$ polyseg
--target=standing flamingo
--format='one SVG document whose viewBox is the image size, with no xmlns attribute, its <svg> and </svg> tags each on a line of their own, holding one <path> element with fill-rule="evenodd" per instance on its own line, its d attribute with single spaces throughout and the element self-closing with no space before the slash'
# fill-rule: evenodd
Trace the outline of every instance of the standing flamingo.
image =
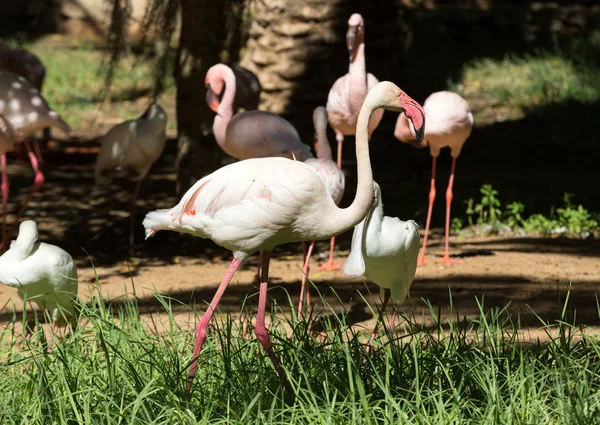
<svg viewBox="0 0 600 425">
<path fill-rule="evenodd" d="M 2 197 L 2 247 L 7 242 L 8 236 L 6 226 L 7 206 L 9 187 L 6 165 L 6 153 L 14 148 L 14 132 L 8 121 L 0 113 L 0 163 L 2 175 L 1 187 Z"/>
<path fill-rule="evenodd" d="M 70 255 L 59 247 L 39 241 L 37 225 L 35 221 L 25 220 L 20 224 L 18 238 L 11 243 L 10 249 L 0 256 L 0 283 L 12 287 L 17 288 L 19 297 L 26 301 L 35 301 L 39 308 L 49 312 L 54 327 L 63 326 L 75 317 L 75 303 L 78 289 L 77 270 Z M 28 337 L 32 326 L 26 323 Z"/>
<path fill-rule="evenodd" d="M 26 199 L 16 217 L 14 227 L 24 212 L 28 204 L 44 182 L 44 176 L 39 167 L 38 159 L 32 150 L 28 139 L 41 129 L 52 127 L 56 127 L 67 134 L 71 132 L 70 128 L 60 117 L 56 112 L 52 110 L 34 85 L 23 77 L 8 71 L 0 71 L 0 112 L 8 122 L 13 131 L 13 142 L 23 142 L 28 152 L 29 158 L 35 174 L 33 189 Z M 3 197 L 8 195 L 9 186 L 7 176 L 3 188 Z M 2 158 L 2 174 L 6 174 L 6 159 Z M 9 239 L 4 238 L 0 252 L 4 250 Z"/>
<path fill-rule="evenodd" d="M 134 238 L 136 205 L 142 183 L 150 169 L 163 152 L 166 141 L 166 131 L 167 115 L 161 106 L 153 102 L 139 118 L 125 121 L 113 127 L 100 140 L 101 147 L 96 161 L 95 172 L 95 179 L 97 184 L 101 185 L 110 184 L 115 177 L 120 175 L 135 176 L 138 181 L 132 199 L 130 214 L 129 256 L 134 256 Z"/>
<path fill-rule="evenodd" d="M 0 42 L 0 69 L 12 72 L 25 78 L 30 82 L 41 92 L 46 73 L 44 65 L 36 55 L 25 49 L 14 49 Z M 44 164 L 38 140 L 34 138 L 33 143 L 34 149 L 40 163 Z M 48 139 L 50 136 L 49 128 L 44 128 L 44 139 Z"/>
<path fill-rule="evenodd" d="M 356 12 L 348 19 L 348 30 L 346 36 L 346 41 L 350 60 L 349 72 L 336 80 L 329 92 L 326 106 L 329 118 L 329 122 L 335 133 L 337 142 L 337 166 L 342 169 L 342 148 L 345 135 L 355 135 L 358 115 L 367 94 L 379 81 L 373 74 L 366 72 L 364 34 L 365 28 L 362 16 Z M 328 271 L 339 270 L 340 266 L 334 262 L 334 238 L 331 242 L 328 262 L 319 269 Z M 378 126 L 383 116 L 384 110 L 380 109 L 372 114 L 369 124 L 368 133 L 370 138 L 372 133 Z"/>
<path fill-rule="evenodd" d="M 345 176 L 343 172 L 332 159 L 332 151 L 327 136 L 327 112 L 325 107 L 320 106 L 315 109 L 313 113 L 313 120 L 315 131 L 317 158 L 310 158 L 303 162 L 314 168 L 322 179 L 335 204 L 339 205 L 344 193 L 345 183 Z M 307 314 L 310 317 L 310 285 L 306 285 L 309 271 L 310 258 L 316 242 L 312 241 L 308 249 L 305 253 L 303 272 L 298 309 L 298 317 L 301 314 L 304 294 L 306 294 Z M 336 238 L 332 237 L 332 241 Z M 303 248 L 305 244 L 303 241 Z"/>
<path fill-rule="evenodd" d="M 231 68 L 223 64 L 218 64 L 211 67 L 207 72 L 205 80 L 206 88 L 206 101 L 208 105 L 216 114 L 212 127 L 217 143 L 226 153 L 235 158 L 241 160 L 252 158 L 274 157 L 278 156 L 297 159 L 303 161 L 313 156 L 309 147 L 301 142 L 298 132 L 288 121 L 270 112 L 253 110 L 239 113 L 233 116 L 233 107 L 236 96 L 236 77 Z M 223 85 L 226 85 L 220 102 L 218 96 L 223 90 Z"/>
<path fill-rule="evenodd" d="M 233 111 L 238 111 L 238 109 L 242 108 L 246 111 L 257 110 L 259 105 L 262 87 L 258 78 L 254 73 L 238 64 L 231 67 L 236 79 L 236 91 L 233 106 Z M 224 94 L 223 92 L 218 95 Z"/>
<path fill-rule="evenodd" d="M 428 119 L 424 137 L 424 145 L 429 146 L 432 159 L 432 175 L 429 196 L 429 202 L 423 246 L 418 262 L 420 266 L 428 263 L 425 256 L 432 211 L 436 193 L 435 183 L 436 173 L 436 162 L 442 148 L 449 147 L 451 151 L 452 161 L 450 176 L 446 193 L 445 249 L 443 258 L 436 260 L 447 265 L 458 262 L 449 257 L 449 237 L 450 209 L 453 196 L 452 190 L 454 179 L 456 161 L 465 142 L 471 133 L 473 122 L 473 117 L 468 104 L 462 97 L 455 93 L 447 91 L 440 91 L 432 94 L 427 98 L 423 106 Z M 402 113 L 398 118 L 394 133 L 395 137 L 404 142 L 414 144 L 415 133 L 414 128 Z"/>
<path fill-rule="evenodd" d="M 416 273 L 420 241 L 417 224 L 413 220 L 403 221 L 396 217 L 384 216 L 381 189 L 377 183 L 373 181 L 375 202 L 366 217 L 355 227 L 352 240 L 351 251 L 344 265 L 343 270 L 348 277 L 358 277 L 362 276 L 380 286 L 380 291 L 383 302 L 381 310 L 383 314 L 391 296 L 396 305 L 402 304 L 407 296 Z M 396 315 L 395 309 L 391 321 L 390 329 L 393 329 Z M 376 335 L 379 319 L 373 332 L 372 338 Z"/>
<path fill-rule="evenodd" d="M 348 208 L 341 209 L 337 207 L 320 175 L 311 167 L 303 162 L 277 158 L 259 158 L 236 162 L 221 168 L 200 180 L 187 192 L 176 206 L 169 210 L 159 210 L 148 213 L 143 223 L 148 238 L 161 230 L 171 230 L 211 239 L 219 245 L 233 251 L 233 260 L 206 312 L 197 326 L 192 365 L 190 369 L 187 390 L 191 389 L 199 355 L 207 334 L 207 328 L 223 294 L 240 264 L 249 256 L 258 251 L 262 251 L 262 276 L 259 293 L 258 309 L 255 333 L 279 374 L 283 378 L 278 359 L 272 349 L 265 319 L 270 252 L 276 246 L 283 243 L 328 239 L 349 229 L 363 219 L 370 207 L 373 195 L 372 172 L 369 155 L 368 126 L 370 116 L 378 107 L 396 111 L 404 111 L 419 130 L 424 124 L 425 117 L 421 106 L 391 82 L 381 82 L 367 95 L 358 119 L 356 145 L 358 183 L 355 199 Z"/>
</svg>

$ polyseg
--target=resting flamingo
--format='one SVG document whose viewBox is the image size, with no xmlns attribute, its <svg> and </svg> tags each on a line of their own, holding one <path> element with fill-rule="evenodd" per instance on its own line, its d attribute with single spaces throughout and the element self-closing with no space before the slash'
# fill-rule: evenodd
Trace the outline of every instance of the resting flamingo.
<svg viewBox="0 0 600 425">
<path fill-rule="evenodd" d="M 23 77 L 8 71 L 0 71 L 0 111 L 12 129 L 13 141 L 24 143 L 35 175 L 33 188 L 23 204 L 16 217 L 13 227 L 17 224 L 28 204 L 44 182 L 44 176 L 39 167 L 39 162 L 31 147 L 28 139 L 41 129 L 55 126 L 68 135 L 71 131 L 70 127 L 64 122 L 56 112 L 52 110 L 34 85 Z M 1 154 L 2 172 L 6 182 L 2 185 L 3 197 L 8 197 L 9 185 L 6 173 L 6 161 L 5 154 Z M 4 250 L 9 238 L 4 238 L 0 252 Z"/>
<path fill-rule="evenodd" d="M 341 209 L 337 207 L 319 174 L 307 164 L 282 158 L 259 158 L 236 162 L 221 168 L 197 182 L 172 209 L 159 210 L 148 213 L 143 223 L 148 238 L 161 230 L 172 230 L 210 239 L 233 252 L 233 260 L 216 293 L 196 329 L 196 339 L 187 388 L 190 391 L 199 355 L 207 334 L 207 328 L 223 294 L 240 264 L 249 256 L 258 251 L 263 251 L 257 317 L 255 333 L 280 376 L 284 379 L 277 357 L 273 351 L 265 324 L 269 262 L 271 249 L 283 243 L 328 239 L 351 228 L 363 219 L 371 205 L 373 193 L 372 172 L 369 155 L 368 126 L 370 116 L 378 107 L 396 111 L 404 111 L 419 130 L 424 124 L 425 118 L 421 106 L 391 82 L 381 82 L 367 96 L 358 119 L 356 148 L 358 185 L 355 199 L 348 208 Z"/>
<path fill-rule="evenodd" d="M 342 169 L 342 148 L 345 135 L 355 135 L 358 115 L 367 93 L 378 83 L 378 79 L 372 74 L 366 72 L 364 34 L 365 30 L 364 21 L 360 14 L 355 13 L 348 19 L 348 30 L 346 36 L 346 41 L 349 54 L 349 72 L 336 80 L 329 92 L 326 106 L 330 124 L 335 133 L 337 142 L 337 166 Z M 332 238 L 328 262 L 319 269 L 328 271 L 339 270 L 340 266 L 334 262 L 334 242 Z M 380 109 L 373 113 L 369 123 L 369 137 L 378 126 L 383 116 L 384 110 Z"/>
<path fill-rule="evenodd" d="M 321 177 L 327 189 L 336 205 L 339 205 L 344 193 L 345 183 L 345 176 L 343 172 L 332 159 L 332 151 L 327 136 L 327 113 L 325 107 L 320 106 L 315 109 L 313 113 L 313 120 L 315 131 L 317 158 L 311 158 L 305 161 L 306 164 L 314 168 Z M 308 277 L 310 260 L 315 243 L 316 242 L 312 241 L 307 251 L 303 249 L 305 254 L 298 309 L 298 317 L 301 315 L 304 295 L 306 295 L 307 315 L 310 316 L 310 285 L 305 285 Z M 332 246 L 334 243 L 335 237 L 332 237 Z M 305 243 L 303 242 L 303 248 L 305 247 Z"/>
<path fill-rule="evenodd" d="M 152 166 L 163 152 L 166 141 L 166 133 L 167 115 L 163 108 L 156 103 L 152 103 L 139 118 L 125 121 L 111 128 L 100 140 L 100 150 L 96 160 L 95 173 L 96 184 L 103 185 L 111 183 L 114 178 L 122 175 L 135 177 L 138 181 L 132 199 L 130 214 L 129 249 L 129 255 L 134 256 L 134 238 L 136 206 L 142 183 Z"/>
<path fill-rule="evenodd" d="M 452 190 L 454 181 L 456 161 L 461 152 L 463 145 L 471 133 L 473 122 L 473 117 L 468 104 L 462 97 L 455 93 L 447 91 L 440 91 L 432 94 L 427 98 L 423 106 L 428 119 L 424 137 L 424 146 L 429 146 L 432 159 L 432 175 L 429 196 L 429 202 L 423 246 L 418 261 L 419 265 L 428 264 L 425 257 L 433 205 L 436 194 L 435 182 L 436 176 L 436 162 L 442 148 L 449 147 L 451 152 L 452 160 L 451 170 L 446 195 L 445 247 L 443 257 L 435 261 L 448 265 L 459 262 L 449 257 L 449 239 L 450 211 L 453 194 Z M 414 144 L 415 135 L 414 128 L 404 115 L 400 114 L 397 121 L 394 136 L 400 140 L 410 144 Z"/>
<path fill-rule="evenodd" d="M 233 115 L 233 107 L 236 96 L 236 77 L 231 68 L 223 64 L 218 64 L 211 67 L 207 72 L 205 80 L 206 88 L 206 101 L 208 105 L 216 114 L 212 127 L 215 138 L 220 147 L 229 155 L 239 160 L 268 157 L 282 157 L 293 158 L 303 161 L 313 156 L 309 147 L 301 142 L 298 132 L 288 121 L 270 112 L 253 110 L 243 112 Z M 217 96 L 222 93 L 222 102 Z"/>
<path fill-rule="evenodd" d="M 420 241 L 417 224 L 413 220 L 403 221 L 396 217 L 384 216 L 381 190 L 378 184 L 374 180 L 374 202 L 369 213 L 354 229 L 350 253 L 344 265 L 343 270 L 348 277 L 358 277 L 362 276 L 378 285 L 383 302 L 381 309 L 382 316 L 391 297 L 396 305 L 402 304 L 406 298 L 416 273 Z M 396 309 L 391 318 L 390 330 L 394 328 Z M 376 335 L 379 322 L 378 319 L 372 337 Z"/>
</svg>

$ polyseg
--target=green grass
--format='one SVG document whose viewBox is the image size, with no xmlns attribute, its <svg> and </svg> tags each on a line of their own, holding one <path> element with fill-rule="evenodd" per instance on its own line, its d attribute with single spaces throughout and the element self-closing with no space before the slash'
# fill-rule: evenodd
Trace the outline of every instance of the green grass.
<svg viewBox="0 0 600 425">
<path fill-rule="evenodd" d="M 586 39 L 574 39 L 566 46 L 560 46 L 557 41 L 552 49 L 539 50 L 534 54 L 515 55 L 510 53 L 500 60 L 485 57 L 476 59 L 466 64 L 458 81 L 449 83 L 449 89 L 458 92 L 474 105 L 476 121 L 484 123 L 510 119 L 518 119 L 537 108 L 553 104 L 574 101 L 586 104 L 600 101 L 600 32 L 595 32 Z"/>
<path fill-rule="evenodd" d="M 234 322 L 229 315 L 219 316 L 204 346 L 192 395 L 188 397 L 184 391 L 193 340 L 191 333 L 180 331 L 171 313 L 177 302 L 156 294 L 168 321 L 167 331 L 160 336 L 140 321 L 135 298 L 110 306 L 97 296 L 82 309 L 81 327 L 57 343 L 52 353 L 44 353 L 38 332 L 27 345 L 10 324 L 1 335 L 0 424 L 316 424 L 597 424 L 600 407 L 600 351 L 596 339 L 563 322 L 543 327 L 559 334 L 548 343 L 523 344 L 517 337 L 518 324 L 510 321 L 504 311 L 482 309 L 479 320 L 443 323 L 438 310 L 429 311 L 437 325 L 424 330 L 409 320 L 403 323 L 411 331 L 400 336 L 384 333 L 372 343 L 373 349 L 367 353 L 367 337 L 355 327 L 343 326 L 346 313 L 325 319 L 326 337 L 316 337 L 306 330 L 306 323 L 288 320 L 276 315 L 271 330 L 274 347 L 290 380 L 289 388 L 284 387 L 252 334 L 251 312 L 245 312 Z M 284 335 L 286 324 L 292 328 L 292 336 Z"/>
</svg>

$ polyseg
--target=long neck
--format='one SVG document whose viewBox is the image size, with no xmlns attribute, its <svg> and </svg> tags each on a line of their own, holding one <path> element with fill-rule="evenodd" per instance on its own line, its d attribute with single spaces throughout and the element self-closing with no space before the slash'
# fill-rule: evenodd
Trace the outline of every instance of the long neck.
<svg viewBox="0 0 600 425">
<path fill-rule="evenodd" d="M 354 59 L 350 63 L 349 67 L 350 83 L 350 104 L 353 110 L 359 111 L 366 96 L 368 91 L 367 74 L 365 60 L 365 44 L 361 41 L 358 45 Z"/>
<path fill-rule="evenodd" d="M 380 197 L 376 204 L 373 208 L 370 215 L 369 223 L 367 224 L 367 228 L 375 230 L 379 233 L 381 231 L 382 223 L 384 216 L 383 205 Z M 368 234 L 371 232 L 367 232 Z"/>
<path fill-rule="evenodd" d="M 227 126 L 233 115 L 233 102 L 235 98 L 236 88 L 236 81 L 235 76 L 231 70 L 224 75 L 223 79 L 225 86 L 223 97 L 217 111 L 213 124 L 213 133 L 218 144 L 223 148 L 226 141 L 226 132 Z"/>
<path fill-rule="evenodd" d="M 317 146 L 317 157 L 320 159 L 332 159 L 332 152 L 327 135 L 327 119 L 320 120 L 319 119 L 315 127 L 318 145 Z"/>
<path fill-rule="evenodd" d="M 354 199 L 351 205 L 344 209 L 338 209 L 336 213 L 328 215 L 332 221 L 332 227 L 337 228 L 341 232 L 354 226 L 364 218 L 372 203 L 373 191 L 373 177 L 369 154 L 368 127 L 370 117 L 377 106 L 364 104 L 361 110 L 357 121 L 356 134 L 357 181 L 357 191 Z"/>
</svg>

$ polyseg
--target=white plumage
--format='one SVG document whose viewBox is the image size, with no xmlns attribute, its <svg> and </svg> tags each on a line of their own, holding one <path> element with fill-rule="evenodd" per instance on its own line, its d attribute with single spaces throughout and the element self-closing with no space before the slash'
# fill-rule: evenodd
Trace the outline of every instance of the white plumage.
<svg viewBox="0 0 600 425">
<path fill-rule="evenodd" d="M 136 176 L 143 180 L 153 164 L 161 155 L 166 142 L 166 130 L 167 114 L 158 104 L 152 103 L 142 116 L 134 120 L 127 120 L 115 126 L 104 135 L 100 140 L 101 147 L 96 161 L 95 176 L 97 184 L 109 184 L 113 178 L 119 175 Z"/>
<path fill-rule="evenodd" d="M 362 276 L 378 285 L 383 291 L 390 288 L 392 300 L 399 305 L 405 300 L 415 276 L 416 272 L 420 241 L 417 224 L 413 220 L 403 221 L 396 217 L 384 216 L 380 186 L 374 181 L 374 204 L 365 219 L 355 227 L 352 240 L 351 251 L 344 265 L 344 273 L 350 277 L 357 277 Z"/>
<path fill-rule="evenodd" d="M 70 255 L 59 247 L 39 241 L 37 225 L 34 221 L 27 220 L 20 223 L 18 238 L 11 242 L 10 249 L 0 256 L 0 282 L 10 287 L 18 288 L 19 297 L 28 301 L 35 301 L 40 309 L 48 311 L 54 325 L 64 325 L 64 318 L 73 318 L 75 314 L 75 304 L 78 288 L 77 270 Z"/>
</svg>

